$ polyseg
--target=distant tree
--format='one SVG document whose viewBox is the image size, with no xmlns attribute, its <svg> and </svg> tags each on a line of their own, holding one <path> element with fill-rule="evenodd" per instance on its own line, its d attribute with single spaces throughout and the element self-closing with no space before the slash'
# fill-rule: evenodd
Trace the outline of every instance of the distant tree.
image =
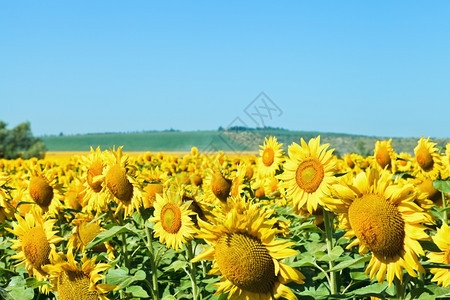
<svg viewBox="0 0 450 300">
<path fill-rule="evenodd" d="M 41 139 L 33 137 L 30 122 L 24 122 L 9 130 L 7 128 L 7 123 L 0 121 L 0 158 L 15 159 L 22 156 L 24 159 L 28 159 L 32 157 L 43 158 L 45 157 L 45 153 L 47 149 Z"/>
</svg>

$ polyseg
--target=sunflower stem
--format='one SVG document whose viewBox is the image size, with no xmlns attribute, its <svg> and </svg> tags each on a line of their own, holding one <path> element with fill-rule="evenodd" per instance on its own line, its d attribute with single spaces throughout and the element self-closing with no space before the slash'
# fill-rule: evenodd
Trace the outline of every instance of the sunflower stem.
<svg viewBox="0 0 450 300">
<path fill-rule="evenodd" d="M 326 234 L 326 239 L 327 249 L 328 255 L 332 256 L 331 255 L 333 247 L 333 240 L 332 236 L 333 232 L 332 215 L 325 209 L 323 207 L 324 218 L 324 222 Z M 331 294 L 337 294 L 338 290 L 338 286 L 337 281 L 336 272 L 330 272 L 329 276 L 330 280 L 330 286 Z M 329 264 L 329 269 L 332 269 L 334 266 L 334 260 L 330 259 Z"/>
<path fill-rule="evenodd" d="M 152 235 L 148 226 L 144 226 L 147 239 L 147 247 L 149 251 L 150 256 L 150 260 L 152 272 L 152 282 L 153 286 L 151 290 L 152 295 L 153 297 L 152 298 L 156 300 L 159 299 L 158 282 L 157 270 L 157 266 L 155 258 L 154 251 L 152 243 Z"/>
<path fill-rule="evenodd" d="M 189 273 L 191 274 L 188 274 L 191 280 L 193 297 L 193 300 L 197 300 L 198 298 L 198 289 L 196 280 L 197 274 L 196 266 L 194 262 L 193 264 L 190 260 L 194 258 L 194 254 L 192 242 L 190 240 L 186 246 L 187 254 L 187 260 L 189 264 Z"/>
<path fill-rule="evenodd" d="M 397 299 L 401 300 L 405 298 L 404 297 L 403 292 L 404 294 L 403 286 L 402 282 L 395 276 L 394 278 L 394 282 L 396 290 L 396 295 Z"/>
<path fill-rule="evenodd" d="M 441 192 L 442 196 L 443 213 L 443 220 L 445 224 L 448 224 L 448 220 L 446 208 L 447 207 L 446 203 L 445 194 L 442 190 Z"/>
</svg>

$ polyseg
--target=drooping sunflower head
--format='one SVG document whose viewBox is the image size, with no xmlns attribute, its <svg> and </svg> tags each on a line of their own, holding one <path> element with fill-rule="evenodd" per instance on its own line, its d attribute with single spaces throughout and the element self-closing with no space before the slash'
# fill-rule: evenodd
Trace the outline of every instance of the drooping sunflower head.
<svg viewBox="0 0 450 300">
<path fill-rule="evenodd" d="M 57 173 L 58 172 L 57 167 L 51 168 L 46 168 L 42 169 L 40 165 L 38 165 L 29 168 L 29 176 L 24 180 L 27 184 L 28 195 L 31 200 L 36 203 L 32 208 L 38 215 L 48 211 L 50 214 L 55 215 L 62 207 L 62 188 L 63 184 L 58 182 Z"/>
<path fill-rule="evenodd" d="M 154 228 L 155 237 L 159 237 L 161 243 L 166 244 L 168 248 L 170 247 L 177 251 L 192 238 L 195 231 L 194 223 L 192 221 L 190 217 L 193 213 L 189 208 L 191 201 L 182 202 L 182 196 L 179 191 L 169 190 L 162 195 L 157 194 L 154 204 L 154 216 L 149 220 L 155 223 Z"/>
<path fill-rule="evenodd" d="M 284 145 L 282 143 L 278 143 L 276 137 L 270 136 L 269 139 L 265 138 L 264 145 L 260 146 L 258 162 L 258 169 L 259 173 L 265 176 L 269 177 L 274 176 L 280 165 L 282 163 L 283 151 L 284 150 L 280 148 Z"/>
<path fill-rule="evenodd" d="M 273 211 L 259 207 L 255 204 L 245 203 L 246 208 L 231 209 L 224 217 L 223 222 L 213 225 L 199 220 L 200 228 L 198 237 L 204 239 L 211 247 L 196 257 L 193 261 L 204 259 L 214 261 L 210 274 L 221 275 L 221 281 L 217 284 L 218 289 L 215 295 L 223 293 L 229 293 L 228 298 L 239 297 L 246 299 L 271 299 L 272 293 L 277 299 L 282 295 L 290 299 L 295 299 L 294 294 L 284 284 L 292 281 L 303 283 L 304 276 L 296 270 L 281 262 L 280 259 L 297 254 L 297 251 L 288 248 L 294 243 L 274 240 L 278 231 L 275 227 L 277 219 L 272 217 Z"/>
<path fill-rule="evenodd" d="M 80 263 L 75 260 L 73 254 L 70 250 L 67 254 L 52 252 L 50 260 L 51 264 L 47 264 L 42 268 L 50 275 L 49 279 L 52 285 L 52 290 L 58 293 L 58 298 L 62 300 L 77 299 L 95 300 L 100 299 L 104 300 L 109 299 L 104 295 L 118 287 L 106 284 L 99 282 L 106 277 L 98 273 L 110 268 L 110 265 L 103 263 L 95 264 L 96 258 L 88 259 L 84 255 Z"/>
<path fill-rule="evenodd" d="M 381 169 L 385 169 L 385 168 L 389 170 L 393 173 L 395 173 L 395 169 L 396 167 L 395 163 L 396 155 L 394 151 L 391 143 L 392 139 L 387 140 L 389 141 L 383 140 L 385 141 L 376 141 L 375 146 L 374 152 L 374 156 L 376 164 L 376 167 L 378 167 Z"/>
<path fill-rule="evenodd" d="M 285 171 L 278 177 L 285 182 L 283 185 L 286 189 L 287 196 L 292 199 L 294 205 L 295 205 L 299 211 L 301 207 L 306 206 L 308 211 L 311 213 L 316 210 L 318 205 L 321 204 L 321 199 L 325 190 L 335 181 L 334 174 L 334 169 L 336 165 L 336 158 L 332 155 L 333 149 L 328 150 L 328 144 L 320 145 L 320 136 L 315 139 L 311 139 L 308 144 L 301 138 L 301 146 L 295 143 L 289 146 L 288 150 L 289 156 L 283 167 Z"/>
<path fill-rule="evenodd" d="M 425 140 L 422 136 L 414 150 L 415 158 L 414 157 L 415 166 L 414 170 L 413 175 L 417 177 L 420 176 L 434 180 L 439 176 L 442 166 L 441 158 L 436 147 L 435 148 L 436 143 L 431 142 L 429 137 Z"/>
<path fill-rule="evenodd" d="M 351 183 L 346 182 L 334 185 L 330 190 L 330 196 L 324 198 L 324 203 L 328 209 L 338 214 L 340 221 L 340 227 L 347 232 L 345 236 L 349 238 L 356 237 L 354 241 L 348 245 L 348 248 L 359 244 L 359 250 L 361 254 L 368 252 L 372 252 L 372 258 L 365 272 L 372 279 L 377 273 L 377 281 L 382 282 L 386 276 L 390 286 L 395 276 L 401 280 L 404 268 L 412 276 L 417 276 L 417 271 L 425 272 L 418 260 L 418 255 L 424 255 L 418 240 L 428 239 L 423 223 L 429 223 L 432 218 L 415 203 L 415 199 L 423 197 L 422 193 L 411 184 L 407 183 L 394 183 L 391 179 L 391 175 L 388 171 L 379 172 L 375 169 L 371 169 L 364 173 L 357 175 Z"/>
<path fill-rule="evenodd" d="M 12 244 L 11 248 L 20 252 L 10 257 L 14 259 L 23 260 L 17 265 L 25 264 L 27 270 L 29 274 L 34 276 L 39 280 L 44 280 L 46 275 L 42 268 L 45 265 L 49 263 L 49 258 L 51 250 L 54 246 L 54 244 L 59 243 L 63 238 L 56 236 L 56 231 L 53 231 L 53 226 L 56 220 L 52 219 L 44 220 L 40 215 L 28 213 L 24 218 L 17 214 L 15 215 L 17 222 L 13 222 L 13 229 L 7 228 L 6 229 L 17 236 L 17 240 L 12 240 Z"/>
<path fill-rule="evenodd" d="M 227 199 L 230 195 L 231 190 L 232 186 L 232 180 L 225 177 L 221 171 L 215 169 L 208 172 L 205 182 L 203 185 L 203 191 L 205 195 L 205 200 L 213 204 L 217 203 L 218 204 L 222 203 L 226 203 Z"/>
<path fill-rule="evenodd" d="M 135 172 L 137 168 L 133 165 L 128 163 L 128 156 L 123 154 L 122 147 L 119 147 L 116 152 L 113 148 L 106 157 L 107 166 L 103 169 L 103 174 L 94 178 L 95 182 L 104 179 L 106 187 L 105 191 L 106 191 L 110 201 L 114 201 L 118 204 L 117 211 L 124 210 L 124 217 L 131 215 L 134 210 L 140 208 L 142 195 L 141 188 L 136 179 Z"/>
<path fill-rule="evenodd" d="M 100 233 L 104 231 L 100 223 L 100 220 L 94 220 L 87 215 L 79 213 L 72 222 L 75 225 L 72 232 L 72 237 L 70 237 L 67 246 L 68 249 L 73 249 L 77 252 L 84 252 L 87 245 Z M 110 242 L 106 242 L 95 246 L 92 249 L 93 251 L 99 253 L 104 252 L 108 252 L 108 256 L 110 259 L 114 259 L 113 249 L 109 243 Z"/>
</svg>

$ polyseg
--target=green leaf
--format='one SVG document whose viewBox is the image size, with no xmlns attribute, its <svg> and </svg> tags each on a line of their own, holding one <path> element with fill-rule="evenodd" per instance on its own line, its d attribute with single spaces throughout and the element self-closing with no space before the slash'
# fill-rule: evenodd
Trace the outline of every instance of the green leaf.
<svg viewBox="0 0 450 300">
<path fill-rule="evenodd" d="M 349 268 L 357 264 L 364 263 L 370 261 L 371 257 L 372 256 L 363 256 L 365 257 L 361 257 L 344 261 L 336 265 L 336 266 L 329 270 L 331 272 L 339 271 L 344 269 Z"/>
<path fill-rule="evenodd" d="M 322 261 L 335 261 L 343 252 L 344 254 L 344 250 L 342 247 L 338 246 L 337 246 L 333 248 L 329 254 L 327 252 L 325 255 L 321 255 L 321 254 L 319 251 L 320 255 L 317 255 L 316 253 L 317 260 Z"/>
<path fill-rule="evenodd" d="M 437 245 L 434 242 L 430 241 L 419 241 L 419 242 L 425 251 L 426 250 L 434 252 L 441 252 L 441 251 Z"/>
<path fill-rule="evenodd" d="M 433 181 L 433 186 L 438 190 L 445 193 L 450 193 L 450 180 L 443 180 L 437 179 Z"/>
<path fill-rule="evenodd" d="M 172 270 L 177 271 L 184 268 L 187 264 L 187 262 L 183 260 L 179 260 L 175 261 L 165 269 L 167 271 Z"/>
<path fill-rule="evenodd" d="M 426 262 L 422 263 L 422 266 L 426 268 L 435 268 L 450 269 L 450 265 L 449 264 L 445 264 L 429 262 Z"/>
<path fill-rule="evenodd" d="M 40 281 L 33 277 L 29 277 L 25 279 L 27 287 L 31 287 L 33 288 L 45 285 L 50 283 L 47 281 Z"/>
<path fill-rule="evenodd" d="M 144 280 L 146 279 L 146 275 L 145 271 L 141 270 L 138 270 L 134 275 L 135 279 L 139 281 Z"/>
<path fill-rule="evenodd" d="M 90 249 L 95 246 L 110 240 L 117 235 L 122 233 L 131 232 L 136 234 L 139 235 L 139 233 L 134 227 L 133 229 L 131 224 L 127 224 L 123 226 L 114 226 L 110 228 L 110 229 L 100 233 L 86 246 L 86 249 Z"/>
<path fill-rule="evenodd" d="M 130 293 L 133 297 L 144 298 L 149 298 L 149 296 L 148 294 L 142 287 L 138 286 L 131 286 L 126 289 L 126 293 Z"/>
<path fill-rule="evenodd" d="M 107 282 L 109 284 L 116 285 L 120 287 L 122 289 L 132 285 L 130 284 L 137 280 L 134 276 L 129 275 L 127 271 L 123 269 L 113 269 L 108 272 L 106 276 Z"/>
<path fill-rule="evenodd" d="M 388 286 L 387 282 L 386 281 L 381 284 L 377 283 L 372 284 L 368 286 L 357 289 L 351 292 L 353 294 L 359 296 L 381 296 L 381 294 L 385 291 Z"/>
</svg>

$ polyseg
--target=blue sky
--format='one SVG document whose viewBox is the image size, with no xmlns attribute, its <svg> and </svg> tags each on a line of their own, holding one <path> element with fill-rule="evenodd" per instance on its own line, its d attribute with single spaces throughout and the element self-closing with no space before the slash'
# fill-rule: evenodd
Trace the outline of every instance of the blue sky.
<svg viewBox="0 0 450 300">
<path fill-rule="evenodd" d="M 202 130 L 228 126 L 238 120 L 250 126 L 255 122 L 244 111 L 263 91 L 280 110 L 270 118 L 266 118 L 264 125 L 299 130 L 337 132 L 388 137 L 450 137 L 450 17 L 450 2 L 446 1 L 221 1 L 2 1 L 0 5 L 0 100 L 2 104 L 0 119 L 8 123 L 10 128 L 24 121 L 30 121 L 34 135 L 161 130 L 172 128 L 183 130 Z"/>
</svg>

